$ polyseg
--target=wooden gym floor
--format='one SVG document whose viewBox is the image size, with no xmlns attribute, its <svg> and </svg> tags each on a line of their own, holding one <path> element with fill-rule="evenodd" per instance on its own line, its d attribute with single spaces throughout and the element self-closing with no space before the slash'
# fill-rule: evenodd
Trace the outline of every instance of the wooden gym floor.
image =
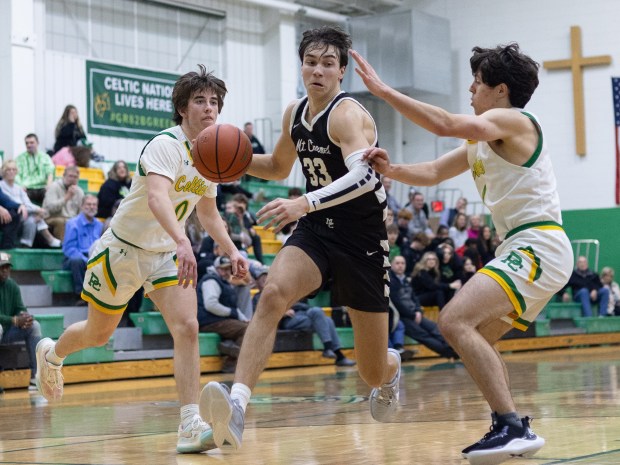
<svg viewBox="0 0 620 465">
<path fill-rule="evenodd" d="M 175 453 L 178 406 L 173 380 L 168 378 L 76 384 L 66 386 L 64 400 L 54 406 L 24 389 L 8 390 L 0 399 L 0 464 L 177 465 L 203 464 L 328 465 L 350 464 L 389 465 L 467 465 L 459 450 L 482 437 L 490 425 L 489 410 L 462 365 L 449 365 L 436 360 L 410 361 L 403 365 L 401 384 L 401 410 L 392 424 L 378 424 L 370 418 L 367 399 L 369 391 L 359 378 L 355 369 L 340 369 L 330 366 L 265 371 L 248 410 L 243 448 L 233 455 L 216 450 L 197 455 L 179 455 Z M 547 440 L 547 444 L 533 459 L 514 459 L 508 463 L 528 465 L 577 464 L 603 465 L 620 464 L 620 346 L 541 351 L 506 355 L 515 398 L 521 413 L 534 416 L 533 429 Z M 202 376 L 203 384 L 210 380 L 231 381 L 232 375 Z"/>
</svg>

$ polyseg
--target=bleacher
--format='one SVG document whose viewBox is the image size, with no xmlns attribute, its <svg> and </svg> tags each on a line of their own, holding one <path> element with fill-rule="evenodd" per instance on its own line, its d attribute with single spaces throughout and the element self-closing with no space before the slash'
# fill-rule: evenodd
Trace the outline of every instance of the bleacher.
<svg viewBox="0 0 620 465">
<path fill-rule="evenodd" d="M 173 375 L 173 340 L 160 314 L 146 298 L 140 312 L 129 315 L 136 327 L 122 327 L 117 329 L 106 345 L 81 351 L 67 358 L 64 373 L 66 383 Z M 73 306 L 72 279 L 70 272 L 62 270 L 63 255 L 61 250 L 49 249 L 11 249 L 13 266 L 12 276 L 20 284 L 25 304 L 42 326 L 43 335 L 56 339 L 69 324 L 86 319 L 87 308 Z M 526 333 L 511 331 L 498 345 L 499 351 L 537 350 L 589 345 L 620 344 L 620 317 L 597 318 L 582 318 L 579 304 L 551 302 L 544 310 Z M 316 335 L 294 331 L 279 331 L 273 353 L 268 364 L 268 368 L 321 365 L 331 365 L 334 361 L 321 357 L 322 345 Z M 0 372 L 0 386 L 5 388 L 26 387 L 29 381 L 28 361 L 23 344 L 0 346 L 0 357 L 4 371 Z M 219 335 L 211 333 L 200 334 L 201 373 L 221 371 L 223 359 L 218 352 Z M 288 187 L 274 183 L 250 182 L 242 185 L 257 195 L 249 207 L 255 212 L 270 199 L 287 196 Z M 262 239 L 265 264 L 270 265 L 282 245 L 273 233 L 258 226 L 256 230 Z M 81 183 L 87 182 L 87 191 L 96 193 L 104 178 L 103 170 L 80 168 Z M 353 358 L 353 330 L 349 327 L 338 327 L 338 331 L 346 355 Z M 311 305 L 323 307 L 327 315 L 332 316 L 332 311 L 329 292 L 323 291 L 310 301 Z M 416 359 L 438 356 L 426 348 L 407 338 L 407 348 L 417 350 Z M 436 321 L 438 316 L 438 308 L 428 308 L 424 316 Z M 61 176 L 64 170 L 57 169 L 57 175 Z"/>
</svg>

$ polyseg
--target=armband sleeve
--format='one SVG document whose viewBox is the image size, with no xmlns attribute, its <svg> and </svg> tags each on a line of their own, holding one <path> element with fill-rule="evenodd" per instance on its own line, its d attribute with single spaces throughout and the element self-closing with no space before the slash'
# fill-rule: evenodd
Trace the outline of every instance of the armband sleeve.
<svg viewBox="0 0 620 465">
<path fill-rule="evenodd" d="M 368 163 L 362 160 L 363 155 L 367 149 L 363 149 L 354 152 L 346 158 L 345 164 L 349 170 L 347 174 L 336 180 L 330 184 L 320 189 L 304 194 L 309 205 L 309 212 L 315 211 L 335 206 L 343 203 L 367 193 L 375 190 L 375 173 Z"/>
</svg>

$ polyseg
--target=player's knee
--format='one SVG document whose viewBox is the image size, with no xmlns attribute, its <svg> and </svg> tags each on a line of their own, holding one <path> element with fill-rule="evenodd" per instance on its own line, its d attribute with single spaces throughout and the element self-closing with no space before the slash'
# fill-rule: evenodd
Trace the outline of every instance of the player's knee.
<svg viewBox="0 0 620 465">
<path fill-rule="evenodd" d="M 199 327 L 197 319 L 188 317 L 172 324 L 170 330 L 173 338 L 182 338 L 185 340 L 193 338 L 197 338 Z"/>
<path fill-rule="evenodd" d="M 437 321 L 439 330 L 443 336 L 448 342 L 452 344 L 454 340 L 454 335 L 457 334 L 458 329 L 455 327 L 457 326 L 454 318 L 451 318 L 447 311 L 445 314 L 443 311 L 439 313 L 438 323 Z"/>
</svg>

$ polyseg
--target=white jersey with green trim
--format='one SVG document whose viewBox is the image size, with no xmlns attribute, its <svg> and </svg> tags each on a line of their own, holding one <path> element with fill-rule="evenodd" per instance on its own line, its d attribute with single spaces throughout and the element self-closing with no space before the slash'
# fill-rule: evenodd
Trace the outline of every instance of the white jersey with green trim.
<svg viewBox="0 0 620 465">
<path fill-rule="evenodd" d="M 146 176 L 150 173 L 161 175 L 171 180 L 172 184 L 169 190 L 169 196 L 181 227 L 184 228 L 186 219 L 194 209 L 196 204 L 203 196 L 214 198 L 217 193 L 217 184 L 203 178 L 194 166 L 190 151 L 191 143 L 184 134 L 180 126 L 175 126 L 159 133 L 145 145 L 138 163 L 129 194 L 123 199 L 111 222 L 111 228 L 114 235 L 122 241 L 146 250 L 156 252 L 167 252 L 176 250 L 176 243 L 162 227 L 148 206 Z"/>
<path fill-rule="evenodd" d="M 486 141 L 467 141 L 468 162 L 478 191 L 485 206 L 490 210 L 493 223 L 499 236 L 503 240 L 508 232 L 524 224 L 542 222 L 554 222 L 561 225 L 562 221 L 559 197 L 556 188 L 556 180 L 542 130 L 535 115 L 515 108 L 531 119 L 539 134 L 539 141 L 536 150 L 525 164 L 520 166 L 510 163 L 495 153 Z"/>
</svg>

